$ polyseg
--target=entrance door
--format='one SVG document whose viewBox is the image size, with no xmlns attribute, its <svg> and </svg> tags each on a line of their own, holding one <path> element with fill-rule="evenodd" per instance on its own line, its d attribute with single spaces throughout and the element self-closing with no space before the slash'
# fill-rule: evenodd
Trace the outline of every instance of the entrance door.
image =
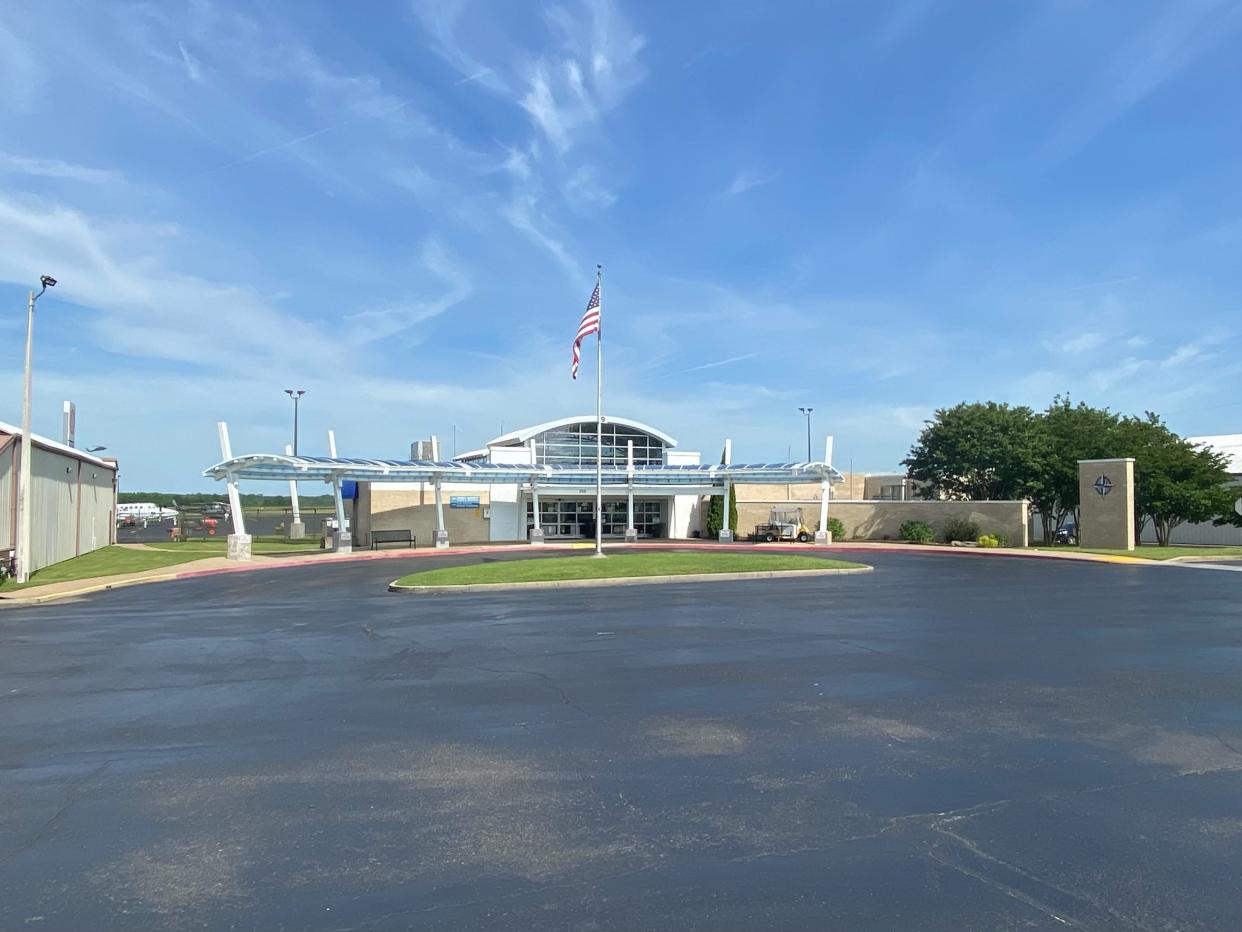
<svg viewBox="0 0 1242 932">
<path fill-rule="evenodd" d="M 594 499 L 561 500 L 548 499 L 540 497 L 540 523 L 546 539 L 563 538 L 593 538 Z M 636 499 L 634 507 L 634 525 L 640 537 L 661 537 L 666 535 L 666 526 L 663 521 L 664 503 L 659 499 Z M 626 529 L 627 507 L 625 499 L 615 500 L 609 498 L 603 502 L 604 519 L 602 532 L 604 537 L 623 538 Z M 533 526 L 533 503 L 527 502 L 527 526 Z"/>
</svg>

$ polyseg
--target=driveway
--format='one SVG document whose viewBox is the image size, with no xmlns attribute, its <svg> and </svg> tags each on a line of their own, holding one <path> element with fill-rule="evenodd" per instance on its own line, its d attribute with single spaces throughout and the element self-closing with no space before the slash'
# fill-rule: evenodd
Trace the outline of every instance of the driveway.
<svg viewBox="0 0 1242 932">
<path fill-rule="evenodd" d="M 1242 926 L 1242 578 L 1184 568 L 875 552 L 867 576 L 414 598 L 386 593 L 384 585 L 403 571 L 478 557 L 363 562 L 208 577 L 99 594 L 70 604 L 0 609 L 0 921 L 3 929 L 1054 929 L 1228 929 Z"/>
</svg>

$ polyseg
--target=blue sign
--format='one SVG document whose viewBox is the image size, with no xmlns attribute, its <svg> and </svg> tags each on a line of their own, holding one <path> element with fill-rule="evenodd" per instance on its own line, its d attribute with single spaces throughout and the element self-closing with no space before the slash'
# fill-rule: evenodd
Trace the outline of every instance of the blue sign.
<svg viewBox="0 0 1242 932">
<path fill-rule="evenodd" d="M 450 508 L 476 508 L 480 507 L 480 496 L 450 496 Z"/>
<path fill-rule="evenodd" d="M 1094 489 L 1101 497 L 1106 496 L 1111 491 L 1112 483 L 1109 477 L 1105 475 L 1101 475 L 1094 481 Z"/>
</svg>

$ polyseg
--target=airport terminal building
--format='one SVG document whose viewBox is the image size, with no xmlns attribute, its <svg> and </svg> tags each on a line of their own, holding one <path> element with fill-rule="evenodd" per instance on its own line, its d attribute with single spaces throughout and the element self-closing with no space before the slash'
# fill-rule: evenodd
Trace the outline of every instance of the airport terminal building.
<svg viewBox="0 0 1242 932">
<path fill-rule="evenodd" d="M 505 433 L 479 449 L 442 459 L 436 438 L 413 444 L 409 460 L 250 454 L 235 457 L 222 449 L 226 458 L 203 474 L 235 484 L 240 480 L 329 483 L 340 495 L 339 518 L 351 532 L 338 546 L 370 547 L 373 532 L 409 532 L 420 546 L 466 543 L 587 540 L 595 537 L 596 417 L 570 416 Z M 772 510 L 801 511 L 802 524 L 813 533 L 832 516 L 842 522 L 845 539 L 899 539 L 902 522 L 921 519 L 936 526 L 953 517 L 976 521 L 982 533 L 1000 533 L 1019 546 L 1027 542 L 1026 502 L 937 502 L 901 500 L 896 492 L 865 501 L 831 465 L 827 448 L 822 462 L 733 464 L 729 440 L 704 463 L 699 452 L 681 450 L 676 439 L 661 429 L 630 418 L 607 416 L 602 425 L 602 535 L 605 540 L 706 538 L 707 502 L 731 492 L 736 503 L 740 538 L 768 520 Z"/>
</svg>

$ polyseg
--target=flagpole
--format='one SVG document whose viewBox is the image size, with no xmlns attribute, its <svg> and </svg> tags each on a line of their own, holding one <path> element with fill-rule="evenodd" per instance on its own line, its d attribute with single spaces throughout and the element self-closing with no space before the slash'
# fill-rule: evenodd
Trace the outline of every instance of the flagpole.
<svg viewBox="0 0 1242 932">
<path fill-rule="evenodd" d="M 596 483 L 596 512 L 595 533 L 596 539 L 595 556 L 603 558 L 602 539 L 602 526 L 603 522 L 602 501 L 602 374 L 603 367 L 602 356 L 602 265 L 597 265 L 597 286 L 600 290 L 599 323 L 596 334 L 597 338 L 597 456 Z"/>
</svg>

